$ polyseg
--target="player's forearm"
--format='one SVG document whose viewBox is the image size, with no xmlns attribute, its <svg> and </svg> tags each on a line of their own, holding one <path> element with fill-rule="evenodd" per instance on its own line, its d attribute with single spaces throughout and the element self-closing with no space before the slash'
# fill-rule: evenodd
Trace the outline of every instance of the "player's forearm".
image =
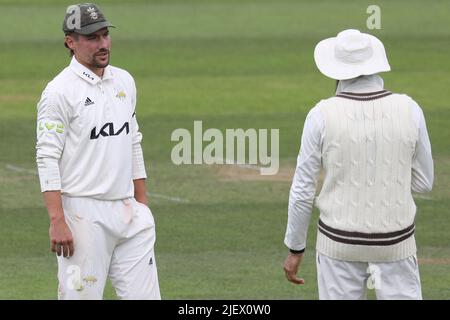
<svg viewBox="0 0 450 320">
<path fill-rule="evenodd" d="M 134 187 L 134 196 L 136 200 L 137 201 L 146 205 L 148 205 L 148 200 L 146 186 L 146 179 L 135 179 L 134 181 L 133 179 Z"/>
<path fill-rule="evenodd" d="M 140 143 L 134 143 L 133 146 L 132 162 L 133 168 L 132 175 L 133 173 L 133 179 L 138 179 L 147 178 L 146 174 L 145 165 L 142 149 Z"/>
<path fill-rule="evenodd" d="M 54 222 L 59 220 L 64 219 L 64 212 L 62 206 L 61 193 L 58 189 L 57 191 L 49 191 L 43 192 L 43 195 L 45 203 L 49 216 L 51 222 Z"/>
<path fill-rule="evenodd" d="M 313 208 L 313 201 L 302 201 L 294 197 L 291 191 L 291 195 L 289 201 L 288 215 L 288 219 L 284 243 L 289 249 L 294 250 L 304 250 L 306 246 L 307 233 L 309 226 Z"/>
<path fill-rule="evenodd" d="M 420 193 L 431 192 L 434 180 L 434 165 L 431 150 L 431 146 L 428 134 L 423 116 L 422 117 L 421 125 L 419 131 L 419 135 L 414 157 L 412 162 L 412 166 L 411 187 L 412 191 Z"/>
<path fill-rule="evenodd" d="M 316 150 L 312 150 L 306 158 L 304 153 L 300 154 L 290 191 L 288 211 L 288 221 L 285 238 L 285 243 L 290 249 L 297 250 L 303 250 L 306 245 L 306 238 L 313 207 L 317 185 L 318 176 L 320 172 L 321 162 L 320 153 Z"/>
</svg>

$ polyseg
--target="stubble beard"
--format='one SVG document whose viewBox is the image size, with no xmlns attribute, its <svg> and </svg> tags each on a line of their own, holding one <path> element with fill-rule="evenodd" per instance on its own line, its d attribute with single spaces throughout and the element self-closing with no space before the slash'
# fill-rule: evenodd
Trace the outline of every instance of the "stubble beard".
<svg viewBox="0 0 450 320">
<path fill-rule="evenodd" d="M 92 66 L 95 68 L 104 68 L 109 65 L 110 56 L 110 52 L 108 52 L 108 54 L 106 62 L 103 62 L 101 61 L 99 56 L 94 55 L 92 61 Z"/>
</svg>

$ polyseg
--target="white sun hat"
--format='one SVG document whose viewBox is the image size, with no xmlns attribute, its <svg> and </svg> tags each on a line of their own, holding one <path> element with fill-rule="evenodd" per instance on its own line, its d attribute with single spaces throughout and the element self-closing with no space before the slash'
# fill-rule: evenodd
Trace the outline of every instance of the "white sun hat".
<svg viewBox="0 0 450 320">
<path fill-rule="evenodd" d="M 314 52 L 314 58 L 317 66 L 321 73 L 330 78 L 338 80 L 343 80 L 355 78 L 362 75 L 369 75 L 384 72 L 392 70 L 391 69 L 386 56 L 385 49 L 381 41 L 372 35 L 366 34 L 354 29 L 349 29 L 341 32 L 335 37 L 326 39 L 319 42 L 316 46 Z"/>
</svg>

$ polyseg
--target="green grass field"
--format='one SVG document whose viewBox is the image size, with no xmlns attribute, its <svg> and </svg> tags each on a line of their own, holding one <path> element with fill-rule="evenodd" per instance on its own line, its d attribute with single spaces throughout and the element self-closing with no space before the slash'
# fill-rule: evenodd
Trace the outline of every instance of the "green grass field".
<svg viewBox="0 0 450 320">
<path fill-rule="evenodd" d="M 423 107 L 432 143 L 436 178 L 433 192 L 415 200 L 418 206 L 416 233 L 424 299 L 450 299 L 450 235 L 449 231 L 450 185 L 450 65 L 448 61 L 450 49 L 448 18 L 450 3 L 446 1 L 376 1 L 381 8 L 382 30 L 369 31 L 366 27 L 368 1 L 225 0 L 131 1 L 102 1 L 98 2 L 104 13 L 118 28 L 112 30 L 112 64 L 126 69 L 134 75 L 138 89 L 138 118 L 144 137 L 143 145 L 148 173 L 151 206 L 157 225 L 156 251 L 162 296 L 166 299 L 318 299 L 314 258 L 316 211 L 309 233 L 309 245 L 300 274 L 305 277 L 306 284 L 300 288 L 286 281 L 282 267 L 287 251 L 283 243 L 287 217 L 287 201 L 304 119 L 309 109 L 321 99 L 333 94 L 334 82 L 321 75 L 313 64 L 313 48 L 318 41 L 346 28 L 356 28 L 376 35 L 384 42 L 393 72 L 383 75 L 387 89 L 410 94 Z M 45 85 L 70 62 L 63 44 L 62 21 L 67 1 L 1 1 L 0 40 L 0 228 L 0 299 L 56 299 L 56 260 L 49 250 L 48 217 L 40 194 L 35 162 L 35 128 L 36 104 Z M 203 128 L 280 128 L 280 175 L 262 178 L 252 171 L 228 166 L 173 165 L 170 156 L 174 143 L 170 141 L 171 132 L 177 128 L 193 129 L 193 120 L 203 120 Z M 114 289 L 108 284 L 104 298 L 115 299 Z"/>
</svg>

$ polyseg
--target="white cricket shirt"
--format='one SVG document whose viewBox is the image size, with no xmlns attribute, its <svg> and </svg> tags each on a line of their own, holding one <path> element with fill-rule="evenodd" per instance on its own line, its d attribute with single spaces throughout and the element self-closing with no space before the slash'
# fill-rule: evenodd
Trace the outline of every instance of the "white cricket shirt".
<svg viewBox="0 0 450 320">
<path fill-rule="evenodd" d="M 71 63 L 47 85 L 38 104 L 36 157 L 42 192 L 52 190 L 60 190 L 63 195 L 75 197 L 89 197 L 105 200 L 115 200 L 134 197 L 133 179 L 146 178 L 145 169 L 141 146 L 142 135 L 139 131 L 135 113 L 136 91 L 134 80 L 127 71 L 111 66 L 106 66 L 102 79 L 81 64 L 73 57 Z"/>
</svg>

